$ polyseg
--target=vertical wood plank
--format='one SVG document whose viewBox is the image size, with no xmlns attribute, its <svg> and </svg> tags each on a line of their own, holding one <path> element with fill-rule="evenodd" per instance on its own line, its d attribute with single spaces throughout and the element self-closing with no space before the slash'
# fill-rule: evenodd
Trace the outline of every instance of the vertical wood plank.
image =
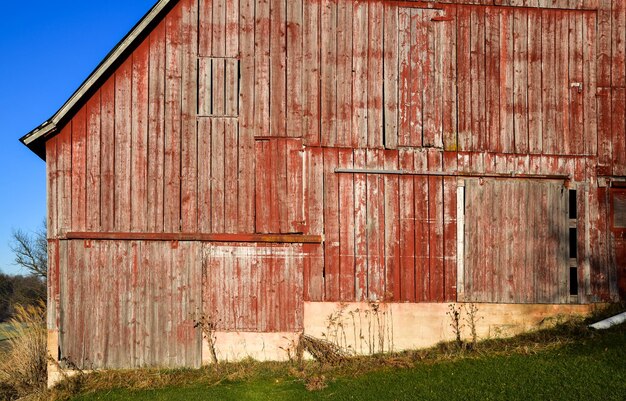
<svg viewBox="0 0 626 401">
<path fill-rule="evenodd" d="M 86 108 L 87 128 L 86 149 L 86 230 L 100 230 L 100 186 L 101 176 L 100 165 L 102 156 L 100 151 L 101 137 L 101 110 L 100 91 L 97 91 L 87 103 Z M 50 192 L 49 201 L 56 196 L 56 192 Z M 52 163 L 51 159 L 47 157 L 47 163 Z M 50 230 L 50 224 L 47 229 Z"/>
<path fill-rule="evenodd" d="M 270 6 L 268 1 L 260 1 L 256 3 L 255 38 L 255 62 L 255 81 L 254 100 L 255 136 L 265 136 L 270 135 L 270 93 L 269 89 L 270 85 Z"/>
<path fill-rule="evenodd" d="M 439 40 L 441 36 L 441 24 L 437 23 L 433 23 L 432 19 L 437 14 L 424 12 L 424 23 L 426 28 L 427 36 L 424 38 L 427 49 L 425 56 L 425 65 L 424 73 L 427 79 L 423 94 L 423 136 L 424 146 L 443 147 L 441 127 L 442 129 L 443 93 L 443 55 Z"/>
<path fill-rule="evenodd" d="M 287 212 L 286 216 L 282 217 L 285 221 L 285 233 L 300 233 L 304 231 L 304 193 L 303 184 L 304 180 L 303 173 L 303 154 L 304 152 L 301 139 L 292 138 L 286 141 L 286 186 Z"/>
<path fill-rule="evenodd" d="M 426 74 L 425 67 L 428 49 L 426 16 L 424 10 L 415 9 L 411 9 L 411 24 L 410 59 L 411 71 L 409 109 L 410 120 L 409 141 L 406 145 L 422 147 L 423 143 L 423 135 L 424 89 L 428 82 L 428 75 Z"/>
<path fill-rule="evenodd" d="M 148 206 L 148 195 L 147 191 L 148 169 L 148 123 L 149 103 L 148 99 L 149 87 L 149 72 L 150 40 L 145 40 L 133 55 L 131 107 L 131 172 L 132 181 L 131 186 L 131 231 L 143 231 L 147 230 Z"/>
<path fill-rule="evenodd" d="M 383 61 L 384 81 L 383 85 L 384 99 L 384 121 L 385 123 L 383 128 L 384 146 L 390 149 L 396 149 L 398 144 L 398 114 L 399 104 L 398 100 L 399 68 L 399 23 L 398 18 L 399 8 L 394 5 L 384 4 L 383 42 Z"/>
<path fill-rule="evenodd" d="M 131 193 L 131 157 L 132 153 L 131 144 L 132 114 L 132 58 L 129 58 L 120 68 L 115 75 L 115 134 L 114 138 L 115 148 L 115 162 L 114 166 L 115 176 L 114 209 L 114 213 L 115 229 L 122 231 L 130 231 L 131 221 L 131 206 L 132 202 Z"/>
<path fill-rule="evenodd" d="M 164 166 L 165 136 L 164 127 L 165 115 L 164 96 L 161 96 L 165 89 L 165 26 L 160 23 L 150 35 L 150 47 L 148 105 L 148 135 L 147 144 L 148 148 L 146 161 L 147 165 L 147 196 L 149 200 L 147 204 L 147 229 L 152 232 L 163 232 L 164 214 Z M 101 206 L 105 207 L 104 200 Z"/>
<path fill-rule="evenodd" d="M 354 226 L 355 248 L 355 279 L 356 301 L 364 301 L 368 299 L 368 243 L 367 232 L 368 228 L 367 209 L 367 175 L 360 173 L 354 175 L 354 185 L 355 215 Z M 357 169 L 366 167 L 366 154 L 364 149 L 355 149 L 353 154 L 354 168 Z"/>
<path fill-rule="evenodd" d="M 272 149 L 273 153 L 272 164 L 272 171 L 276 172 L 271 178 L 271 187 L 275 189 L 272 195 L 273 197 L 272 202 L 276 207 L 276 212 L 275 219 L 277 223 L 275 232 L 280 232 L 282 233 L 290 231 L 290 223 L 287 222 L 288 212 L 290 206 L 287 192 L 288 190 L 287 182 L 288 184 L 288 152 L 287 139 L 280 138 L 273 141 Z"/>
<path fill-rule="evenodd" d="M 239 177 L 238 154 L 238 145 L 239 131 L 237 121 L 230 118 L 225 118 L 223 123 L 224 129 L 224 145 L 223 149 L 224 157 L 223 177 L 224 199 L 224 232 L 231 233 L 238 233 L 238 206 L 240 201 L 240 197 L 238 191 L 238 181 L 232 178 Z M 240 202 L 246 202 L 242 198 Z M 246 179 L 250 179 L 250 177 L 241 178 Z"/>
<path fill-rule="evenodd" d="M 115 144 L 114 140 L 115 132 L 115 84 L 114 80 L 109 80 L 103 84 L 101 91 L 101 152 L 102 156 L 101 161 L 101 188 L 100 192 L 101 206 L 101 229 L 104 231 L 113 231 L 114 225 L 114 201 L 115 169 L 114 165 L 115 153 Z"/>
<path fill-rule="evenodd" d="M 597 28 L 598 35 L 597 40 L 598 51 L 597 52 L 597 85 L 600 87 L 607 87 L 611 85 L 611 78 L 612 56 L 611 50 L 612 46 L 612 31 L 611 27 L 612 23 L 612 0 L 598 0 L 599 2 Z"/>
<path fill-rule="evenodd" d="M 597 142 L 598 138 L 597 131 L 597 106 L 596 102 L 597 84 L 596 80 L 598 76 L 596 60 L 597 60 L 597 28 L 596 15 L 586 14 L 583 17 L 583 49 L 582 53 L 583 57 L 583 94 L 584 98 L 583 105 L 584 109 L 583 113 L 584 127 L 583 131 L 584 143 L 584 153 L 593 155 L 597 154 Z"/>
<path fill-rule="evenodd" d="M 382 204 L 384 191 L 382 187 L 382 181 L 380 176 L 376 174 L 368 174 L 366 180 L 366 208 L 367 226 L 366 230 L 368 263 L 367 269 L 368 273 L 368 300 L 384 300 L 384 224 L 384 205 Z M 383 162 L 377 149 L 368 149 L 366 152 L 366 167 L 369 169 L 379 169 Z"/>
<path fill-rule="evenodd" d="M 355 301 L 355 255 L 354 218 L 355 210 L 354 187 L 354 176 L 351 174 L 339 174 L 339 238 L 340 280 L 340 301 Z M 352 149 L 340 149 L 338 156 L 339 158 L 338 163 L 339 168 L 353 168 L 353 153 Z"/>
<path fill-rule="evenodd" d="M 240 32 L 239 27 L 240 22 L 239 5 L 239 0 L 225 0 L 225 19 L 224 23 L 225 43 L 225 56 L 228 57 L 235 58 L 239 57 L 239 47 L 240 43 L 239 36 Z"/>
<path fill-rule="evenodd" d="M 213 35 L 212 37 L 213 29 L 213 0 L 199 0 L 198 35 L 198 55 L 201 57 L 206 57 L 211 56 L 213 47 L 212 43 Z"/>
<path fill-rule="evenodd" d="M 486 120 L 485 89 L 486 91 L 485 74 L 485 9 L 476 7 L 471 9 L 471 29 L 470 48 L 472 103 L 471 112 L 472 150 L 485 150 L 487 146 L 485 134 Z M 501 25 L 501 29 L 504 24 L 502 20 Z M 505 14 L 503 10 L 501 17 Z M 501 52 L 503 47 L 501 42 Z M 501 77 L 502 75 L 502 66 L 501 68 Z"/>
<path fill-rule="evenodd" d="M 569 58 L 568 62 L 569 70 L 569 96 L 568 103 L 570 116 L 569 123 L 569 139 L 565 138 L 566 145 L 564 149 L 569 150 L 568 154 L 575 154 L 579 155 L 584 153 L 584 96 L 583 92 L 591 89 L 584 86 L 584 76 L 583 71 L 584 67 L 583 48 L 583 17 L 576 15 L 569 15 Z M 573 85 L 578 83 L 582 85 L 580 90 Z"/>
<path fill-rule="evenodd" d="M 385 300 L 392 301 L 396 301 L 400 299 L 401 290 L 400 247 L 400 220 L 399 177 L 394 175 L 384 175 L 383 180 L 384 232 L 385 293 Z M 384 168 L 387 170 L 397 170 L 399 167 L 399 157 L 397 151 L 384 150 Z"/>
<path fill-rule="evenodd" d="M 399 179 L 399 196 L 400 210 L 399 219 L 400 223 L 399 234 L 399 244 L 401 256 L 399 266 L 401 272 L 400 279 L 400 293 L 395 300 L 404 301 L 415 301 L 415 211 L 414 188 L 414 178 L 411 176 L 401 176 Z M 413 155 L 413 150 L 401 149 L 399 155 L 399 167 L 404 170 L 412 170 L 414 166 Z"/>
<path fill-rule="evenodd" d="M 285 136 L 286 132 L 286 100 L 287 96 L 286 87 L 286 39 L 287 35 L 286 30 L 286 4 L 285 0 L 270 0 L 270 51 L 269 55 L 270 67 L 270 88 L 268 88 L 270 92 L 270 132 L 272 136 Z"/>
<path fill-rule="evenodd" d="M 515 151 L 514 123 L 515 119 L 514 108 L 514 18 L 512 10 L 502 10 L 500 14 L 500 136 L 501 140 L 499 149 L 493 149 L 497 152 L 502 152 L 509 153 Z"/>
<path fill-rule="evenodd" d="M 211 201 L 212 189 L 211 185 L 212 171 L 211 166 L 213 158 L 211 149 L 212 145 L 212 122 L 210 119 L 202 118 L 198 120 L 198 170 L 197 174 L 198 178 L 198 228 L 199 232 L 206 233 L 212 232 L 212 212 Z"/>
<path fill-rule="evenodd" d="M 542 24 L 541 11 L 531 10 L 528 16 L 528 117 L 529 153 L 541 153 L 543 149 L 542 141 L 543 141 L 542 125 L 543 121 L 542 88 L 542 55 L 541 51 L 542 41 Z"/>
<path fill-rule="evenodd" d="M 444 202 L 443 179 L 440 177 L 428 177 L 428 191 L 429 195 L 428 199 L 429 207 L 428 219 L 429 225 L 429 274 L 430 278 L 429 289 L 429 301 L 439 302 L 443 302 L 445 297 L 444 242 Z M 428 149 L 428 166 L 429 170 L 440 171 L 442 167 L 441 153 L 434 149 Z"/>
<path fill-rule="evenodd" d="M 182 36 L 181 32 L 182 16 L 182 7 L 175 7 L 166 17 L 166 48 L 165 85 L 164 162 L 164 231 L 169 232 L 178 232 L 180 228 L 181 208 L 181 111 L 182 94 L 181 90 L 182 78 Z"/>
<path fill-rule="evenodd" d="M 398 114 L 398 135 L 397 142 L 399 146 L 405 146 L 410 144 L 411 101 L 411 55 L 410 51 L 411 45 L 411 29 L 412 29 L 410 9 L 402 7 L 398 8 L 398 65 L 398 87 L 399 95 Z"/>
<path fill-rule="evenodd" d="M 383 5 L 379 2 L 368 2 L 368 41 L 369 41 L 367 58 L 368 62 L 367 67 L 367 111 L 368 140 L 367 144 L 369 148 L 379 148 L 383 146 L 383 140 L 382 136 L 383 128 L 383 88 L 381 84 L 383 81 Z"/>
<path fill-rule="evenodd" d="M 46 142 L 46 193 L 48 194 L 47 203 L 47 218 L 46 222 L 47 230 L 47 238 L 52 239 L 58 237 L 58 209 L 59 199 L 57 190 L 59 173 L 58 166 L 57 135 Z"/>
<path fill-rule="evenodd" d="M 618 175 L 622 175 L 626 174 L 626 104 L 626 88 L 620 87 L 622 88 L 613 88 L 612 93 L 611 107 L 612 133 L 612 152 L 613 174 Z"/>
<path fill-rule="evenodd" d="M 338 165 L 338 149 L 324 148 L 324 233 L 326 241 L 324 245 L 325 249 L 325 301 L 338 301 L 340 298 L 340 243 L 339 220 L 339 183 L 337 175 L 334 170 Z"/>
<path fill-rule="evenodd" d="M 337 98 L 336 111 L 337 125 L 336 146 L 350 147 L 352 143 L 352 60 L 353 39 L 352 35 L 353 13 L 353 7 L 351 2 L 341 1 L 337 1 L 336 53 L 336 88 Z"/>
<path fill-rule="evenodd" d="M 502 89 L 500 83 L 500 71 L 501 67 L 500 50 L 500 14 L 498 9 L 491 8 L 487 8 L 485 14 L 485 51 L 486 63 L 485 67 L 486 81 L 485 80 L 486 110 L 487 117 L 486 124 L 486 134 L 488 137 L 489 149 L 496 151 L 503 148 L 500 126 L 501 121 L 500 114 L 500 92 Z"/>
<path fill-rule="evenodd" d="M 212 24 L 210 25 L 212 38 L 211 39 L 211 51 L 210 56 L 217 57 L 223 57 L 227 56 L 226 49 L 226 44 L 227 40 L 226 35 L 226 31 L 227 11 L 226 4 L 228 0 L 212 0 L 210 3 L 212 7 Z"/>
<path fill-rule="evenodd" d="M 568 39 L 569 22 L 567 17 L 563 11 L 556 14 L 555 42 L 556 46 L 555 72 L 556 80 L 556 97 L 555 102 L 557 106 L 557 113 L 556 130 L 554 134 L 555 140 L 555 147 L 553 152 L 557 154 L 570 154 L 572 151 L 572 140 L 569 121 L 571 112 L 569 103 L 570 89 L 570 83 L 568 74 L 564 73 L 568 70 L 569 52 Z"/>
<path fill-rule="evenodd" d="M 303 92 L 310 95 L 303 98 L 303 136 L 305 145 L 310 146 L 315 146 L 320 144 L 319 98 L 321 97 L 320 80 L 319 33 L 319 14 L 320 2 L 303 1 Z"/>
<path fill-rule="evenodd" d="M 457 12 L 457 69 L 458 91 L 458 140 L 459 150 L 467 151 L 472 149 L 472 130 L 471 121 L 472 99 L 473 101 L 471 82 L 471 46 L 470 42 L 471 34 L 471 17 L 469 7 L 458 7 Z M 490 44 L 496 43 L 490 40 Z M 488 66 L 494 66 L 493 62 Z"/>
<path fill-rule="evenodd" d="M 442 64 L 441 68 L 442 72 L 442 135 L 443 146 L 445 150 L 454 151 L 458 150 L 457 133 L 457 57 L 456 51 L 457 49 L 456 11 L 457 7 L 450 7 L 445 10 L 446 15 L 453 20 L 438 23 L 438 34 L 437 45 L 439 49 Z"/>
<path fill-rule="evenodd" d="M 255 82 L 255 43 L 254 39 L 255 5 L 255 0 L 240 0 L 240 32 L 241 66 L 239 111 L 238 172 L 238 190 L 239 194 L 238 209 L 238 232 L 255 232 L 255 200 L 254 196 L 255 184 L 254 178 L 255 166 L 254 122 L 255 114 L 254 88 Z"/>
<path fill-rule="evenodd" d="M 544 154 L 553 154 L 558 151 L 556 140 L 558 139 L 557 126 L 557 96 L 556 55 L 557 51 L 556 46 L 556 29 L 557 19 L 555 11 L 545 10 L 542 13 L 542 78 L 543 128 L 543 139 L 542 144 Z"/>
<path fill-rule="evenodd" d="M 225 144 L 226 140 L 225 119 L 217 118 L 211 119 L 211 187 L 211 231 L 217 233 L 224 232 L 225 228 L 225 185 L 226 181 L 225 162 Z"/>
<path fill-rule="evenodd" d="M 414 191 L 413 195 L 415 223 L 415 296 L 417 302 L 427 302 L 430 298 L 430 291 L 429 287 L 431 278 L 429 265 L 430 253 L 430 243 L 429 230 L 430 216 L 429 207 L 431 207 L 429 192 L 429 178 L 422 176 L 415 176 L 413 187 Z M 427 151 L 421 149 L 414 152 L 414 171 L 424 171 L 428 169 Z"/>
<path fill-rule="evenodd" d="M 286 1 L 287 8 L 286 35 L 287 51 L 286 55 L 287 59 L 287 103 L 286 108 L 287 112 L 286 131 L 286 135 L 290 137 L 303 137 L 303 106 L 304 102 L 303 81 L 303 72 L 305 68 L 302 62 L 303 56 L 303 0 Z"/>
<path fill-rule="evenodd" d="M 624 2 L 616 1 L 612 1 L 611 18 L 611 86 L 616 87 L 622 87 L 626 85 L 626 6 Z"/>
<path fill-rule="evenodd" d="M 197 58 L 198 38 L 198 0 L 186 0 L 181 4 L 182 10 L 181 35 L 182 46 L 181 65 L 181 129 L 180 194 L 181 198 L 180 210 L 180 229 L 185 232 L 197 232 L 198 212 L 198 162 L 197 158 L 198 152 L 198 140 L 196 119 L 198 100 L 198 62 Z M 228 37 L 238 37 L 231 32 Z"/>
<path fill-rule="evenodd" d="M 454 177 L 445 177 L 443 180 L 443 255 L 444 273 L 444 301 L 449 302 L 455 302 L 457 298 L 457 226 L 458 222 L 457 209 L 457 179 Z"/>
<path fill-rule="evenodd" d="M 320 75 L 321 95 L 320 99 L 321 139 L 322 146 L 334 146 L 337 140 L 337 32 L 337 0 L 323 0 L 320 4 L 321 9 L 320 32 L 320 49 L 321 71 Z"/>
<path fill-rule="evenodd" d="M 322 234 L 324 231 L 324 193 L 323 189 L 324 183 L 324 169 L 323 152 L 321 148 L 309 148 L 307 155 L 307 180 L 306 195 L 307 199 L 305 211 L 306 213 L 305 217 L 309 234 Z M 312 301 L 322 301 L 324 297 L 324 284 L 323 280 L 324 256 L 322 246 L 310 245 L 306 245 L 307 259 L 307 263 L 304 267 L 308 269 L 308 274 L 304 273 L 309 283 L 305 287 L 305 291 L 306 298 Z"/>
<path fill-rule="evenodd" d="M 352 3 L 353 5 L 353 67 L 352 90 L 353 111 L 352 132 L 353 130 L 352 143 L 352 147 L 366 147 L 368 142 L 368 50 L 369 46 L 368 25 L 368 2 L 364 1 L 356 1 Z"/>
<path fill-rule="evenodd" d="M 515 10 L 513 14 L 513 52 L 514 74 L 513 78 L 514 86 L 514 147 L 515 153 L 522 154 L 528 153 L 529 149 L 528 116 L 528 59 L 529 55 L 528 50 L 528 13 L 524 10 Z"/>
<path fill-rule="evenodd" d="M 71 196 L 72 200 L 71 217 L 71 230 L 84 231 L 86 227 L 86 153 L 87 142 L 86 121 L 86 111 L 84 107 L 77 112 L 72 121 L 71 126 Z"/>
</svg>

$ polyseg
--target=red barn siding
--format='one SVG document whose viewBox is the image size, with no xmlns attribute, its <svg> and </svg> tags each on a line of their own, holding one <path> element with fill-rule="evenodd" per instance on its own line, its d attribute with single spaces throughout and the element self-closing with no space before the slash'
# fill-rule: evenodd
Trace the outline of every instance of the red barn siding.
<svg viewBox="0 0 626 401">
<path fill-rule="evenodd" d="M 183 278 L 172 273 L 176 263 L 191 264 L 180 272 L 213 280 L 208 265 L 224 275 L 211 296 L 224 302 L 233 293 L 241 298 L 223 310 L 225 330 L 300 330 L 302 301 L 347 301 L 454 302 L 459 291 L 465 299 L 489 302 L 569 302 L 567 266 L 560 266 L 556 256 L 565 253 L 562 197 L 567 187 L 578 189 L 579 216 L 577 220 L 579 303 L 619 298 L 616 278 L 624 261 L 614 255 L 616 237 L 610 233 L 607 177 L 626 175 L 625 81 L 626 9 L 618 0 L 563 0 L 389 1 L 179 0 L 106 79 L 46 143 L 50 261 L 50 328 L 63 330 L 62 353 L 99 366 L 197 364 L 190 354 L 174 361 L 161 349 L 153 357 L 136 350 L 125 335 L 109 338 L 129 355 L 99 356 L 105 340 L 95 338 L 84 353 L 73 336 L 86 334 L 85 313 L 75 306 L 81 303 L 99 314 L 108 306 L 90 292 L 92 278 L 111 285 L 111 296 L 132 313 L 179 314 L 171 299 L 198 299 L 193 291 L 155 285 L 161 277 Z M 284 250 L 284 258 L 265 258 L 274 247 L 258 246 L 251 256 L 233 261 L 209 256 L 203 270 L 194 264 L 201 256 L 174 256 L 204 247 L 235 253 L 247 248 L 241 244 L 203 245 L 192 241 L 172 250 L 168 241 L 95 241 L 86 249 L 82 241 L 66 241 L 66 232 L 142 233 L 156 240 L 180 233 L 201 240 L 203 234 L 263 234 L 318 235 L 324 242 L 275 247 Z M 265 283 L 282 283 L 281 272 L 289 271 L 276 299 L 265 305 L 263 323 L 233 319 L 246 304 L 240 295 L 259 288 L 236 283 L 225 276 L 246 270 L 264 274 Z M 140 309 L 141 282 L 161 304 Z M 134 255 L 139 255 L 137 266 L 147 266 L 132 284 L 118 281 L 135 266 Z M 529 181 L 528 175 L 569 175 L 568 182 Z M 457 203 L 458 177 L 467 179 L 465 206 Z M 186 353 L 193 348 L 185 325 L 180 333 Z M 266 270 L 254 270 L 255 255 L 270 261 Z M 502 175 L 496 181 L 487 177 L 483 186 L 475 185 L 481 175 Z M 538 249 L 534 237 L 552 244 L 551 250 Z M 462 277 L 457 277 L 460 260 L 468 263 Z M 161 321 L 153 321 L 151 330 L 162 331 Z M 166 336 L 167 348 L 179 341 Z M 121 329 L 138 329 L 138 322 Z"/>
</svg>

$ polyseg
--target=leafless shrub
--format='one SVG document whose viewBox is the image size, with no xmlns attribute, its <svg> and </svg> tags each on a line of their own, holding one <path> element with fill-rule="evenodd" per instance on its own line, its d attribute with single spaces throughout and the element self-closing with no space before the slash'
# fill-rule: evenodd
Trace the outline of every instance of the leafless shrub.
<svg viewBox="0 0 626 401">
<path fill-rule="evenodd" d="M 450 319 L 450 326 L 452 330 L 455 337 L 455 343 L 460 350 L 463 346 L 462 335 L 462 330 L 464 326 L 461 317 L 462 307 L 458 305 L 454 304 L 448 304 L 448 312 L 446 313 Z"/>
<path fill-rule="evenodd" d="M 203 338 L 206 339 L 208 344 L 210 357 L 213 364 L 217 364 L 218 360 L 216 350 L 216 343 L 217 339 L 216 334 L 217 322 L 212 315 L 208 315 L 202 314 L 198 320 L 194 322 L 194 328 L 200 327 L 203 335 Z"/>
<path fill-rule="evenodd" d="M 477 331 L 477 324 L 479 320 L 483 319 L 483 317 L 478 315 L 478 308 L 475 303 L 464 304 L 465 315 L 464 319 L 468 326 L 470 330 L 471 340 L 472 347 L 475 348 L 477 344 L 478 340 Z"/>
<path fill-rule="evenodd" d="M 47 353 L 45 317 L 46 313 L 45 305 L 41 301 L 38 305 L 24 307 L 16 306 L 15 316 L 9 322 L 10 332 L 5 327 L 3 335 L 8 338 L 8 350 L 4 359 L 0 364 L 0 382 L 4 384 L 7 393 L 12 389 L 20 397 L 32 396 L 45 391 L 47 380 Z"/>
</svg>

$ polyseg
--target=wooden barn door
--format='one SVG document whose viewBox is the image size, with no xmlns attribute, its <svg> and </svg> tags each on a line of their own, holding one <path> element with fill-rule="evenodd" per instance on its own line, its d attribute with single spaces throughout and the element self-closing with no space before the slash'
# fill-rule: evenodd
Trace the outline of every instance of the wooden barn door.
<svg viewBox="0 0 626 401">
<path fill-rule="evenodd" d="M 471 302 L 522 303 L 564 303 L 569 301 L 569 243 L 568 190 L 559 181 L 476 179 L 467 179 L 465 189 L 464 244 L 463 300 Z"/>
<path fill-rule="evenodd" d="M 615 261 L 617 269 L 617 282 L 619 295 L 622 300 L 626 299 L 626 188 L 613 188 L 611 191 L 611 226 L 614 238 L 615 256 Z"/>
<path fill-rule="evenodd" d="M 201 333 L 193 326 L 201 299 L 201 266 L 198 261 L 202 251 L 198 242 L 73 240 L 60 242 L 60 357 L 82 369 L 160 367 L 199 367 L 201 362 Z"/>
<path fill-rule="evenodd" d="M 293 332 L 302 330 L 303 322 L 303 258 L 301 245 L 235 244 L 207 244 L 204 251 L 203 288 L 203 311 L 206 317 L 215 322 L 218 331 L 277 332 Z"/>
</svg>

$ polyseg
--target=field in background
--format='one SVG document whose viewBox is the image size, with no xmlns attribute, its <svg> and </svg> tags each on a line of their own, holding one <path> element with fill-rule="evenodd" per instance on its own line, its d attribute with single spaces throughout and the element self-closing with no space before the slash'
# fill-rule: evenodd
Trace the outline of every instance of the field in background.
<svg viewBox="0 0 626 401">
<path fill-rule="evenodd" d="M 0 354 L 6 351 L 8 347 L 8 340 L 14 332 L 16 330 L 14 330 L 12 325 L 8 323 L 0 323 Z"/>
</svg>

